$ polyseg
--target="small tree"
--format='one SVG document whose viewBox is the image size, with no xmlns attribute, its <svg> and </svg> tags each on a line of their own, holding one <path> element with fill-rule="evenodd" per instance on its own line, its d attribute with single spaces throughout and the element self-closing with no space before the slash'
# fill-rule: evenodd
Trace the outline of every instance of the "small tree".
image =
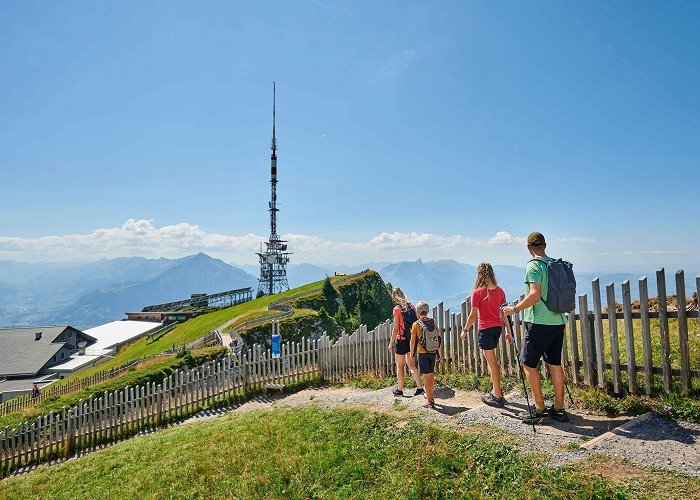
<svg viewBox="0 0 700 500">
<path fill-rule="evenodd" d="M 351 329 L 350 318 L 344 306 L 341 305 L 338 310 L 334 316 L 334 319 L 337 325 L 343 330 L 350 333 Z"/>
<path fill-rule="evenodd" d="M 322 292 L 325 300 L 325 307 L 330 315 L 335 315 L 338 310 L 339 305 L 337 300 L 339 296 L 338 292 L 333 286 L 329 277 L 327 276 L 325 280 L 322 288 Z"/>
<path fill-rule="evenodd" d="M 259 298 L 260 298 L 266 295 L 264 291 L 261 289 L 257 290 L 256 299 Z"/>
</svg>

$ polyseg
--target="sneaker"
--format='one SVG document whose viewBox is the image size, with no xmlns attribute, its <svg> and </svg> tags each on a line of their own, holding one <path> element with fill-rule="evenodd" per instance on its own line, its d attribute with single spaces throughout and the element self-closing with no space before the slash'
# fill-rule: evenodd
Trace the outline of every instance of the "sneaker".
<svg viewBox="0 0 700 500">
<path fill-rule="evenodd" d="M 547 420 L 549 416 L 547 409 L 541 411 L 536 409 L 530 409 L 529 414 L 523 418 L 522 423 L 529 425 L 538 425 L 547 423 Z"/>
<path fill-rule="evenodd" d="M 425 394 L 425 390 L 423 388 L 419 388 L 415 390 L 414 396 L 418 396 L 424 394 Z"/>
<path fill-rule="evenodd" d="M 500 408 L 504 408 L 506 401 L 503 396 L 497 397 L 491 393 L 487 393 L 489 394 L 482 395 L 481 399 L 483 403 L 489 406 Z"/>
<path fill-rule="evenodd" d="M 393 395 L 398 397 L 402 397 L 404 395 L 402 390 L 396 389 L 393 390 Z"/>
<path fill-rule="evenodd" d="M 561 422 L 568 422 L 569 418 L 567 412 L 563 408 L 559 410 L 555 409 L 554 405 L 552 405 L 548 410 L 549 416 L 554 419 Z"/>
</svg>

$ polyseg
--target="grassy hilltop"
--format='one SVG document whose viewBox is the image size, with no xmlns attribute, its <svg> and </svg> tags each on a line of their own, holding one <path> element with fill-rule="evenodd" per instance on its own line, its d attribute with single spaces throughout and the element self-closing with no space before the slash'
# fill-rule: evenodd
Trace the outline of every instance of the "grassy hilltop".
<svg viewBox="0 0 700 500">
<path fill-rule="evenodd" d="M 682 492 L 689 498 L 700 492 L 698 481 L 667 474 L 657 477 L 656 472 L 629 481 L 614 475 L 614 467 L 594 459 L 576 465 L 556 468 L 546 465 L 538 455 L 519 452 L 507 439 L 486 428 L 475 428 L 460 432 L 424 422 L 419 418 L 354 409 L 327 410 L 316 407 L 239 413 L 196 424 L 172 427 L 150 435 L 137 437 L 84 457 L 0 482 L 0 497 L 7 499 L 42 498 L 391 498 L 603 498 L 655 497 Z"/>
</svg>

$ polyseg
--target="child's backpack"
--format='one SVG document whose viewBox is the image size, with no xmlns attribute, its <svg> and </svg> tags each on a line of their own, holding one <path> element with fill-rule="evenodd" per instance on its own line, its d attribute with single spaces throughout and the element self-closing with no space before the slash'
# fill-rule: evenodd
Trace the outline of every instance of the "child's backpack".
<svg viewBox="0 0 700 500">
<path fill-rule="evenodd" d="M 439 330 L 432 320 L 433 330 L 429 330 L 427 325 L 419 319 L 417 321 L 421 329 L 420 346 L 429 353 L 433 353 L 438 351 L 440 347 L 442 338 L 439 334 Z"/>
<path fill-rule="evenodd" d="M 571 263 L 560 259 L 549 261 L 535 258 L 534 260 L 546 265 L 546 269 L 548 277 L 547 299 L 543 301 L 550 311 L 558 313 L 567 313 L 575 310 L 576 294 L 576 282 Z"/>
<path fill-rule="evenodd" d="M 416 313 L 415 308 L 412 304 L 408 303 L 406 309 L 401 309 L 401 313 L 403 318 L 404 327 L 403 331 L 399 333 L 398 337 L 401 339 L 405 339 L 407 331 L 409 334 L 413 325 L 418 319 Z"/>
</svg>

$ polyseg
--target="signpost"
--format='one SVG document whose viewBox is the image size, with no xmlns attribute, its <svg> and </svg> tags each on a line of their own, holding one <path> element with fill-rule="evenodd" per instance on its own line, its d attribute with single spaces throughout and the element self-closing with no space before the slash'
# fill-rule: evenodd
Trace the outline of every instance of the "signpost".
<svg viewBox="0 0 700 500">
<path fill-rule="evenodd" d="M 271 349 L 272 354 L 272 358 L 276 359 L 281 357 L 281 335 L 279 331 L 279 324 L 277 321 L 273 321 L 272 324 Z"/>
</svg>

